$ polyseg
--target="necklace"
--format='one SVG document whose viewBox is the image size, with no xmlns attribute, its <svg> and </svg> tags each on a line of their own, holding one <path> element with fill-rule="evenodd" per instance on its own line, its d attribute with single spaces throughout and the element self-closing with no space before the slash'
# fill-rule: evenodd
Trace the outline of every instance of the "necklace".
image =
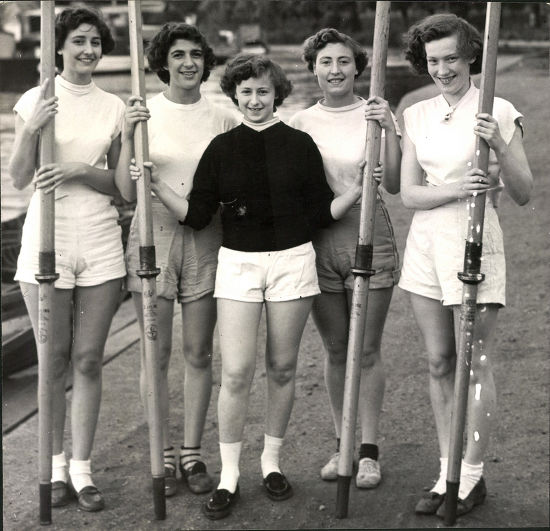
<svg viewBox="0 0 550 531">
<path fill-rule="evenodd" d="M 456 105 L 454 106 L 450 106 L 449 109 L 445 115 L 443 121 L 447 123 L 448 122 L 449 122 L 452 117 L 453 114 L 456 109 Z"/>
</svg>

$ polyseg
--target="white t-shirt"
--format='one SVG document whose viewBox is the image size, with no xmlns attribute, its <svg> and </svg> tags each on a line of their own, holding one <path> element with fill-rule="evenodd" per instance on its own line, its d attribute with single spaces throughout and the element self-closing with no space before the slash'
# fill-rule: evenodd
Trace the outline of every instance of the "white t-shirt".
<svg viewBox="0 0 550 531">
<path fill-rule="evenodd" d="M 356 175 L 358 166 L 365 158 L 367 122 L 364 116 L 366 101 L 360 98 L 357 102 L 347 106 L 334 108 L 325 106 L 320 102 L 304 110 L 298 112 L 290 119 L 289 124 L 293 127 L 307 133 L 312 137 L 321 153 L 328 184 L 336 196 L 343 194 L 353 182 Z M 397 133 L 401 135 L 397 122 L 392 114 Z M 381 137 L 385 137 L 383 129 Z"/>
<path fill-rule="evenodd" d="M 404 123 L 406 132 L 415 146 L 417 159 L 426 175 L 426 183 L 436 186 L 457 181 L 472 167 L 475 153 L 475 139 L 474 128 L 476 121 L 475 116 L 478 111 L 479 90 L 471 83 L 469 90 L 454 107 L 450 107 L 442 95 L 416 103 L 404 111 Z M 515 130 L 516 122 L 522 116 L 509 101 L 496 97 L 494 101 L 492 115 L 498 122 L 501 135 L 507 144 L 511 141 Z M 499 168 L 495 153 L 491 149 L 489 162 L 491 172 L 498 172 Z M 450 112 L 448 121 L 444 117 Z"/>
<path fill-rule="evenodd" d="M 194 174 L 203 153 L 213 138 L 219 134 L 229 130 L 238 125 L 239 121 L 235 113 L 215 105 L 202 96 L 200 100 L 193 104 L 179 104 L 171 101 L 162 92 L 146 102 L 151 114 L 148 124 L 149 152 L 150 159 L 156 166 L 162 179 L 180 196 L 188 198 L 192 187 Z"/>
<path fill-rule="evenodd" d="M 55 116 L 55 162 L 82 162 L 101 169 L 107 168 L 107 154 L 113 141 L 121 132 L 125 106 L 120 98 L 97 87 L 93 81 L 86 85 L 76 85 L 57 75 L 55 81 L 55 94 L 58 98 L 58 112 Z M 110 201 L 110 197 L 81 182 L 64 182 L 56 191 L 56 200 L 66 196 L 82 198 L 100 194 L 105 201 Z M 40 87 L 34 87 L 22 95 L 14 109 L 25 122 L 29 119 L 40 94 Z"/>
</svg>

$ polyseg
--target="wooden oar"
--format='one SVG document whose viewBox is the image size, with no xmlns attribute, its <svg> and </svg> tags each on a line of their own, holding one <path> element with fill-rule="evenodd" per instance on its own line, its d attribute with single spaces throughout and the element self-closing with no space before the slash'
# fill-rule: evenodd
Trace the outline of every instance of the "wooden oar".
<svg viewBox="0 0 550 531">
<path fill-rule="evenodd" d="M 363 347 L 370 278 L 375 272 L 372 267 L 375 211 L 378 186 L 374 178 L 374 171 L 380 160 L 381 137 L 382 129 L 377 121 L 369 120 L 367 125 L 365 158 L 366 162 L 363 184 L 359 233 L 354 267 L 352 271 L 354 276 L 354 284 L 351 308 L 345 379 L 340 455 L 338 467 L 336 513 L 336 518 L 346 518 L 348 513 L 350 483 L 352 475 L 355 432 L 361 372 L 361 359 Z M 370 89 L 370 97 L 384 95 L 386 65 L 391 1 L 377 1 L 376 7 Z"/>
<path fill-rule="evenodd" d="M 481 271 L 482 242 L 486 196 L 484 192 L 472 198 L 473 205 L 470 209 L 464 257 L 464 271 L 458 273 L 458 277 L 463 283 L 463 291 L 460 315 L 459 345 L 457 354 L 453 409 L 452 414 L 444 518 L 445 525 L 455 525 L 459 486 L 464 432 L 466 419 L 476 311 L 478 284 L 484 280 L 484 275 Z M 492 113 L 495 86 L 501 4 L 497 2 L 492 2 L 487 4 L 483 57 L 478 112 Z M 487 172 L 488 168 L 490 148 L 486 141 L 476 136 L 475 152 L 473 167 Z"/>
<path fill-rule="evenodd" d="M 41 189 L 38 194 L 40 199 L 39 232 L 39 272 L 34 276 L 39 284 L 37 350 L 39 366 L 38 383 L 39 477 L 39 516 L 41 525 L 48 525 L 52 524 L 51 513 L 51 486 L 53 431 L 53 418 L 52 359 L 54 336 L 53 332 L 54 310 L 54 283 L 58 276 L 55 272 L 55 213 L 54 209 L 55 193 L 47 194 Z M 49 80 L 44 96 L 47 100 L 55 95 L 55 24 L 54 1 L 41 3 L 41 50 L 40 73 L 41 84 Z M 40 130 L 39 165 L 54 163 L 55 149 L 55 128 L 53 118 Z"/>
<path fill-rule="evenodd" d="M 160 406 L 160 372 L 158 352 L 158 343 L 156 277 L 161 270 L 156 267 L 155 248 L 153 238 L 153 224 L 151 206 L 150 172 L 142 163 L 149 160 L 147 126 L 147 122 L 138 122 L 135 128 L 134 143 L 134 154 L 137 166 L 141 168 L 142 176 L 137 182 L 137 208 L 139 239 L 140 268 L 137 273 L 142 283 L 142 304 L 144 332 L 143 337 L 144 344 L 145 372 L 147 388 L 147 402 L 154 511 L 156 520 L 164 520 L 166 515 L 162 412 Z M 132 94 L 140 95 L 144 106 L 146 102 L 142 32 L 141 1 L 129 0 L 128 5 L 131 64 Z"/>
</svg>

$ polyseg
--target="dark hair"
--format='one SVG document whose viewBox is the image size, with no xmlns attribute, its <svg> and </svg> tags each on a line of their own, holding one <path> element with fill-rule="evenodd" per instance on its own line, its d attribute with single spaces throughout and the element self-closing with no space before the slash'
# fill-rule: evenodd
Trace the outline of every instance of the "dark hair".
<svg viewBox="0 0 550 531">
<path fill-rule="evenodd" d="M 212 70 L 216 64 L 216 58 L 212 49 L 208 44 L 203 34 L 194 26 L 185 23 L 175 22 L 169 22 L 164 24 L 160 30 L 153 38 L 150 42 L 147 48 L 147 56 L 150 67 L 164 83 L 170 84 L 170 76 L 169 72 L 166 68 L 167 62 L 167 56 L 170 48 L 176 40 L 181 39 L 190 41 L 200 45 L 203 54 L 204 62 L 204 68 L 201 83 L 207 80 Z"/>
<path fill-rule="evenodd" d="M 462 58 L 468 60 L 475 58 L 474 62 L 470 65 L 470 73 L 475 74 L 481 72 L 483 42 L 479 31 L 465 20 L 453 14 L 436 14 L 425 18 L 411 27 L 405 37 L 406 50 L 405 57 L 411 64 L 414 70 L 419 74 L 428 74 L 425 47 L 425 43 L 451 36 L 457 34 L 457 44 L 458 52 Z"/>
<path fill-rule="evenodd" d="M 274 110 L 283 103 L 284 99 L 291 93 L 292 85 L 279 65 L 265 56 L 252 54 L 242 54 L 237 56 L 229 62 L 221 79 L 220 85 L 224 93 L 238 106 L 238 102 L 235 96 L 236 86 L 246 79 L 253 78 L 257 78 L 267 73 L 273 83 L 275 90 Z"/>
<path fill-rule="evenodd" d="M 357 72 L 355 79 L 364 71 L 368 63 L 368 55 L 359 43 L 347 35 L 338 31 L 333 28 L 325 28 L 320 30 L 315 34 L 306 39 L 304 45 L 302 58 L 307 64 L 308 69 L 313 73 L 318 52 L 330 43 L 341 43 L 351 49 L 353 53 Z"/>
<path fill-rule="evenodd" d="M 56 17 L 55 26 L 55 51 L 58 52 L 63 46 L 69 33 L 77 28 L 82 24 L 89 24 L 96 27 L 100 36 L 103 56 L 109 53 L 114 49 L 115 44 L 109 28 L 105 22 L 102 16 L 98 11 L 88 8 L 66 8 Z M 61 54 L 55 53 L 55 64 L 59 69 L 63 70 L 63 58 Z"/>
</svg>

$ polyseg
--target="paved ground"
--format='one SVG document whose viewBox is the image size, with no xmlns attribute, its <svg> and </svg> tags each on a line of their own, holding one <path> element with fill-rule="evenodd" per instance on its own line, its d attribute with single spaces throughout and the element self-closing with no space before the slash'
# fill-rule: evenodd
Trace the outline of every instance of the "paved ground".
<svg viewBox="0 0 550 531">
<path fill-rule="evenodd" d="M 427 388 L 427 362 L 405 293 L 396 288 L 382 345 L 388 378 L 380 441 L 384 480 L 376 491 L 361 492 L 352 487 L 349 519 L 334 519 L 335 485 L 321 482 L 317 473 L 335 447 L 322 376 L 322 346 L 310 320 L 306 328 L 299 363 L 295 407 L 283 453 L 283 466 L 295 488 L 295 497 L 281 504 L 269 501 L 262 492 L 259 459 L 262 448 L 265 395 L 265 373 L 260 349 L 242 457 L 241 486 L 242 498 L 230 519 L 212 523 L 201 516 L 200 507 L 206 497 L 196 497 L 183 488 L 167 502 L 168 516 L 164 522 L 154 522 L 150 495 L 147 433 L 138 396 L 138 349 L 136 343 L 105 366 L 103 402 L 93 458 L 96 482 L 106 496 L 107 508 L 102 513 L 90 514 L 77 510 L 76 503 L 54 511 L 54 529 L 207 529 L 424 528 L 441 527 L 441 521 L 433 517 L 417 517 L 412 510 L 423 488 L 429 486 L 438 472 L 437 447 Z M 550 206 L 550 184 L 547 179 L 550 108 L 548 97 L 548 59 L 525 61 L 498 77 L 497 94 L 510 99 L 526 115 L 526 149 L 536 181 L 535 194 L 527 207 L 519 208 L 504 197 L 500 210 L 508 259 L 508 307 L 501 313 L 497 343 L 493 358 L 500 411 L 486 462 L 486 476 L 489 492 L 487 502 L 459 521 L 459 526 L 468 528 L 549 527 L 548 458 L 548 350 L 549 326 L 548 281 Z M 37 528 L 37 422 L 35 416 L 3 438 L 4 528 L 12 531 Z M 213 395 L 202 446 L 212 472 L 219 473 L 215 406 L 219 385 L 220 361 L 218 347 L 215 352 Z M 176 349 L 170 374 L 173 442 L 179 444 L 183 427 L 182 380 L 182 356 Z M 399 245 L 402 251 L 411 215 L 395 197 L 388 201 Z M 176 315 L 174 345 L 181 346 L 181 332 Z"/>
</svg>

